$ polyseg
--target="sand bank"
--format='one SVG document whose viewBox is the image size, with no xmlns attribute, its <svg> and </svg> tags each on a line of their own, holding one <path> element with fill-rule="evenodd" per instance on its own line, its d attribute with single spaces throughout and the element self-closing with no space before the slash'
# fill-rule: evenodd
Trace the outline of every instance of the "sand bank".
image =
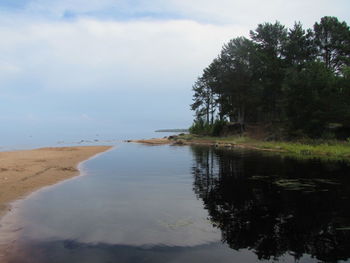
<svg viewBox="0 0 350 263">
<path fill-rule="evenodd" d="M 173 142 L 171 141 L 167 138 L 153 138 L 151 139 L 147 139 L 133 140 L 129 140 L 126 142 L 142 143 L 142 144 L 153 145 L 172 144 L 171 143 Z"/>
<path fill-rule="evenodd" d="M 285 152 L 287 151 L 280 148 L 269 148 L 259 147 L 249 143 L 237 143 L 233 141 L 223 139 L 219 137 L 208 138 L 204 137 L 204 139 L 200 137 L 189 139 L 185 137 L 176 135 L 169 138 L 157 138 L 137 140 L 130 140 L 126 142 L 131 142 L 144 144 L 151 145 L 161 145 L 165 144 L 176 145 L 194 145 L 209 146 L 213 146 L 223 148 L 241 148 L 254 150 L 274 152 Z"/>
<path fill-rule="evenodd" d="M 5 152 L 0 152 L 0 217 L 9 209 L 9 203 L 26 195 L 44 186 L 51 185 L 79 174 L 77 167 L 79 163 L 95 155 L 111 148 L 110 146 L 80 146 L 78 147 L 41 148 L 40 149 Z"/>
</svg>

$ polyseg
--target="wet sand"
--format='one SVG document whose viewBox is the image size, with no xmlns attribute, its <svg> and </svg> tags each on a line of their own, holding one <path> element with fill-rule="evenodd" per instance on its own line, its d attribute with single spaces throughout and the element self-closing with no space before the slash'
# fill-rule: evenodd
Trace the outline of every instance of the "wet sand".
<svg viewBox="0 0 350 263">
<path fill-rule="evenodd" d="M 80 146 L 78 147 L 41 148 L 39 149 L 4 152 L 0 152 L 0 217 L 6 213 L 10 208 L 9 203 L 15 200 L 25 196 L 34 191 L 44 186 L 51 185 L 79 174 L 77 167 L 79 163 L 97 154 L 105 151 L 111 148 L 110 146 Z"/>
</svg>

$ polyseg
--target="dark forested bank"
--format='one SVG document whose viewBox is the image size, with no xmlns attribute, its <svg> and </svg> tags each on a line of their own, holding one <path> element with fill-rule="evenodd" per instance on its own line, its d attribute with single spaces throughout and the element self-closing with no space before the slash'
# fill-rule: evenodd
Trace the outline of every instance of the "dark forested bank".
<svg viewBox="0 0 350 263">
<path fill-rule="evenodd" d="M 191 130 L 194 133 L 219 135 L 226 122 L 234 122 L 239 124 L 242 129 L 248 124 L 271 125 L 276 135 L 280 138 L 308 137 L 315 138 L 335 138 L 344 139 L 350 137 L 350 29 L 346 22 L 341 22 L 335 17 L 323 17 L 320 21 L 315 23 L 312 29 L 304 29 L 301 23 L 295 23 L 293 28 L 288 29 L 278 22 L 259 24 L 255 30 L 250 31 L 250 38 L 240 37 L 234 38 L 224 45 L 221 52 L 203 72 L 193 86 L 194 95 L 191 107 L 195 112 L 196 118 Z"/>
</svg>

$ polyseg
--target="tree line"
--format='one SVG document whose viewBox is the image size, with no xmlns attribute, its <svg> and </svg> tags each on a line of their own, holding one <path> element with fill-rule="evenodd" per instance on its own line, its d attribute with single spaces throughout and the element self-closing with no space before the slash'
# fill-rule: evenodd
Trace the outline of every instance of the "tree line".
<svg viewBox="0 0 350 263">
<path fill-rule="evenodd" d="M 287 28 L 278 22 L 259 24 L 256 29 L 250 31 L 250 38 L 242 37 L 234 38 L 224 45 L 220 53 L 203 72 L 193 85 L 193 103 L 190 108 L 195 112 L 195 121 L 190 131 L 200 133 L 201 130 L 213 131 L 213 127 L 222 127 L 225 121 L 238 123 L 243 126 L 248 123 L 256 123 L 261 124 L 272 123 L 281 127 L 289 137 L 307 136 L 316 137 L 350 136 L 350 29 L 346 22 L 341 22 L 335 17 L 326 16 L 314 24 L 313 29 L 304 29 L 300 22 L 296 22 L 292 28 Z"/>
</svg>

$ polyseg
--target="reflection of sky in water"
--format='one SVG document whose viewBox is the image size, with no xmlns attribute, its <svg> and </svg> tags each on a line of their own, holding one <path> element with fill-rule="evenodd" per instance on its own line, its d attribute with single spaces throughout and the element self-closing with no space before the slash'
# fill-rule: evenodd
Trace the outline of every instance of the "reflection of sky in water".
<svg viewBox="0 0 350 263">
<path fill-rule="evenodd" d="M 163 262 L 298 262 L 302 263 L 317 262 L 332 259 L 334 263 L 349 259 L 349 232 L 336 230 L 349 225 L 348 201 L 349 197 L 349 164 L 341 162 L 304 161 L 244 150 L 228 151 L 224 149 L 203 147 L 151 146 L 125 143 L 110 151 L 81 165 L 81 170 L 85 175 L 36 192 L 24 200 L 16 202 L 13 211 L 5 216 L 1 222 L 0 244 L 5 241 L 9 244 L 13 235 L 17 237 L 10 263 L 57 263 L 80 262 L 88 263 L 113 262 Z M 304 182 L 309 188 L 297 190 L 290 188 L 290 184 Z M 288 182 L 289 188 L 277 183 Z"/>
<path fill-rule="evenodd" d="M 164 245 L 169 246 L 192 246 L 204 244 L 220 240 L 220 232 L 212 227 L 207 218 L 207 212 L 200 201 L 196 199 L 192 189 L 193 180 L 190 169 L 191 165 L 191 154 L 189 148 L 165 146 L 149 147 L 138 145 L 128 145 L 124 144 L 98 158 L 94 159 L 82 166 L 87 175 L 34 194 L 20 205 L 19 214 L 24 228 L 21 233 L 22 238 L 35 241 L 72 240 L 82 243 L 97 243 L 142 246 Z"/>
</svg>

